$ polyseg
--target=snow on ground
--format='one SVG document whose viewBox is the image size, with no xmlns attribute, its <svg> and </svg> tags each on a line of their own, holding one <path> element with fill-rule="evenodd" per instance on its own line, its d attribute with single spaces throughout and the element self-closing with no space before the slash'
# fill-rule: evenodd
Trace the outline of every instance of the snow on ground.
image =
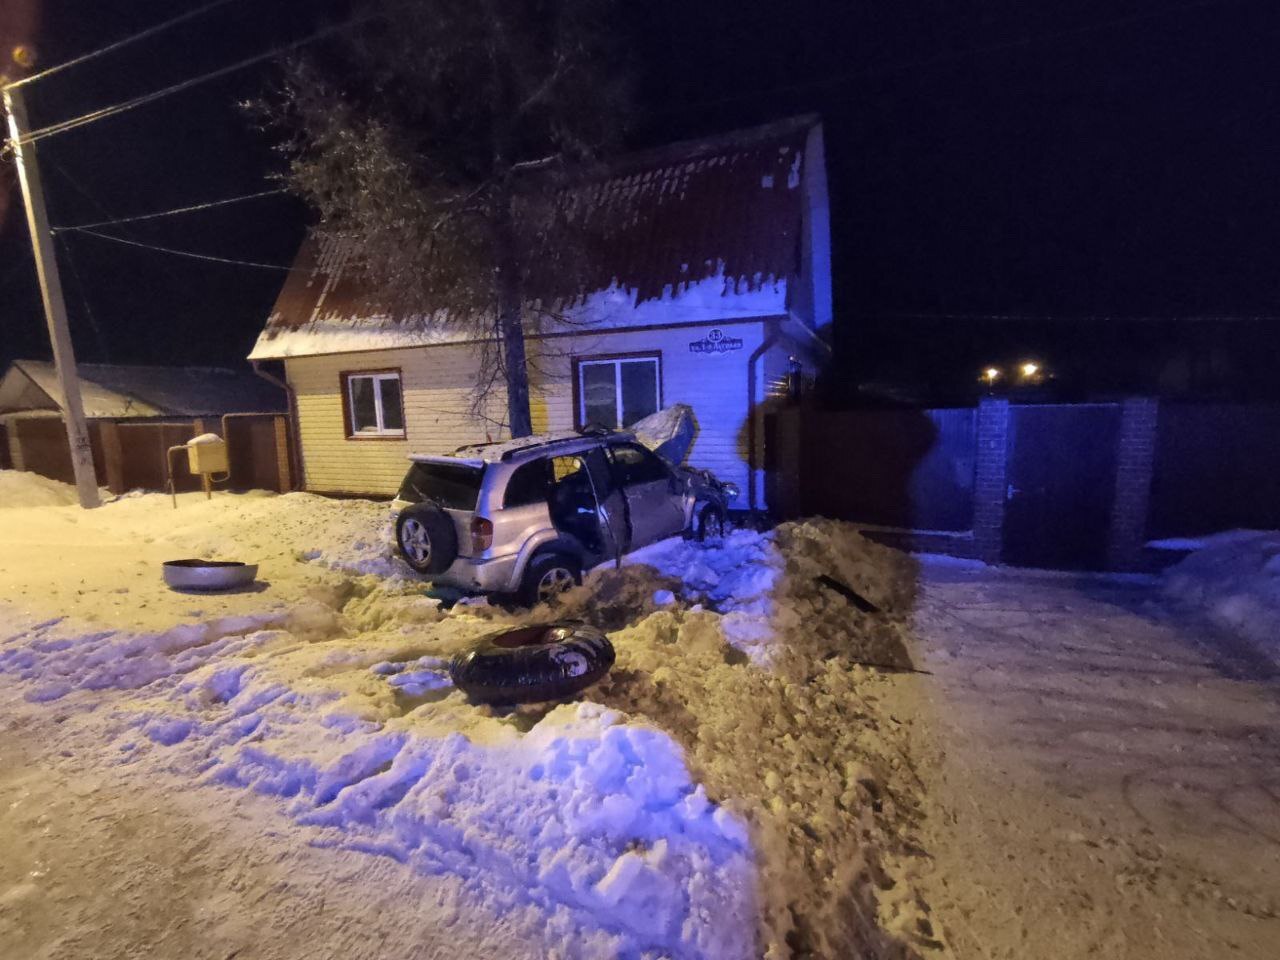
<svg viewBox="0 0 1280 960">
<path fill-rule="evenodd" d="M 34 473 L 11 470 L 0 470 L 0 509 L 49 506 L 62 506 L 79 503 L 76 488 L 72 485 L 49 479 Z M 103 489 L 102 494 L 109 497 L 109 493 Z"/>
<path fill-rule="evenodd" d="M 1212 621 L 1238 634 L 1253 644 L 1279 668 L 1280 664 L 1280 532 L 1230 531 L 1183 544 L 1194 551 L 1165 574 L 1165 593 L 1171 597 L 1203 610 Z"/>
<path fill-rule="evenodd" d="M 912 621 L 919 666 L 929 671 L 887 691 L 883 704 L 895 717 L 919 713 L 907 747 L 929 789 L 928 815 L 920 840 L 931 855 L 918 884 L 958 957 L 1157 960 L 1274 959 L 1280 927 L 1280 687 L 1249 673 L 1210 625 L 1170 606 L 1151 585 L 1085 576 L 1049 578 L 996 569 L 968 570 L 926 564 Z"/>
<path fill-rule="evenodd" d="M 831 523 L 787 524 L 770 534 L 737 531 L 720 547 L 668 541 L 594 573 L 558 605 L 524 614 L 485 604 L 441 608 L 387 551 L 387 506 L 304 495 L 218 495 L 210 503 L 197 495 L 127 497 L 88 513 L 72 507 L 13 509 L 0 529 L 1 717 L 52 750 L 31 762 L 82 765 L 100 783 L 224 798 L 246 792 L 264 797 L 293 825 L 270 830 L 330 853 L 341 867 L 358 873 L 372 857 L 435 884 L 435 901 L 499 918 L 538 955 L 568 957 L 905 956 L 943 946 L 907 874 L 919 859 L 919 784 L 900 748 L 906 722 L 878 706 L 889 668 L 907 666 L 906 620 L 915 576 L 909 560 Z M 484 633 L 518 623 L 572 616 L 587 617 L 608 629 L 619 657 L 609 677 L 573 703 L 503 710 L 476 706 L 437 679 L 442 661 Z M 186 556 L 257 561 L 262 581 L 254 592 L 217 596 L 173 594 L 160 583 L 159 561 Z M 460 946 L 470 957 L 512 955 L 475 938 Z M 851 591 L 885 612 L 864 614 L 850 599 Z"/>
</svg>

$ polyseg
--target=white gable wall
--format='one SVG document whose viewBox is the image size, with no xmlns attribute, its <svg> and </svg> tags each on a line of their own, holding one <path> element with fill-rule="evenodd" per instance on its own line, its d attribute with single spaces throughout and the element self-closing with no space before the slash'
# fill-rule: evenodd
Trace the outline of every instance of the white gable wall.
<svg viewBox="0 0 1280 960">
<path fill-rule="evenodd" d="M 503 438 L 506 431 L 469 415 L 470 395 L 479 370 L 474 346 L 462 344 L 292 358 L 286 361 L 288 379 L 295 392 L 306 488 L 312 491 L 393 495 L 406 469 L 408 453 L 444 453 L 466 443 Z M 571 359 L 611 354 L 656 353 L 661 355 L 662 404 L 687 403 L 694 409 L 700 428 L 688 462 L 737 483 L 745 496 L 736 506 L 746 507 L 747 474 L 748 358 L 764 342 L 766 320 L 743 321 L 547 338 L 528 343 L 533 364 L 532 405 L 535 432 L 570 429 L 575 425 Z M 407 436 L 405 440 L 346 439 L 341 390 L 341 373 L 397 368 L 402 372 Z M 741 348 L 722 353 L 692 352 L 689 343 L 703 340 L 714 327 L 743 342 Z M 496 421 L 504 418 L 505 398 L 500 389 L 490 401 L 489 415 Z"/>
</svg>

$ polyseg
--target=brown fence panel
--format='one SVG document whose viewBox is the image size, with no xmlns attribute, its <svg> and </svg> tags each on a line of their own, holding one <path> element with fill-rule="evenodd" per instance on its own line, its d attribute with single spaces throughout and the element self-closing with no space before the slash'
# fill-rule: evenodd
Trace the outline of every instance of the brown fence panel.
<svg viewBox="0 0 1280 960">
<path fill-rule="evenodd" d="M 13 467 L 9 445 L 9 438 L 8 427 L 4 424 L 0 424 L 0 469 L 12 469 Z"/>
<path fill-rule="evenodd" d="M 167 489 L 167 452 L 170 447 L 184 444 L 197 433 L 196 421 L 118 421 L 111 423 L 88 422 L 97 482 L 118 492 L 136 489 L 159 491 Z M 286 492 L 290 487 L 287 419 L 277 414 L 228 417 L 226 427 L 231 476 L 216 488 L 242 490 L 261 489 Z M 57 417 L 15 418 L 9 428 L 20 447 L 25 469 L 68 483 L 75 482 L 63 420 Z M 189 473 L 186 457 L 180 453 L 173 456 L 175 486 L 180 491 L 198 490 L 201 486 L 199 478 Z M 203 420 L 203 427 L 221 434 L 224 428 L 215 417 Z M 0 450 L 6 458 L 9 450 L 0 432 Z M 108 469 L 108 446 L 116 476 L 110 477 Z"/>
<path fill-rule="evenodd" d="M 804 513 L 906 529 L 949 531 L 971 530 L 973 518 L 976 412 L 973 408 L 927 410 L 895 409 L 825 412 L 808 410 L 802 420 L 802 501 Z"/>
<path fill-rule="evenodd" d="M 121 451 L 123 485 L 125 489 L 167 490 L 167 451 L 170 447 L 184 444 L 196 434 L 192 421 L 163 423 L 119 423 L 117 427 Z M 180 454 L 174 456 L 174 481 L 178 492 L 200 489 L 199 479 L 188 472 L 186 457 Z"/>
<path fill-rule="evenodd" d="M 24 469 L 66 483 L 75 483 L 66 428 L 60 416 L 15 418 L 10 426 L 21 449 Z M 106 482 L 105 462 L 99 427 L 96 422 L 89 421 L 88 429 L 97 483 L 103 486 Z"/>
<path fill-rule="evenodd" d="M 259 489 L 286 492 L 289 488 L 289 479 L 281 476 L 280 464 L 282 455 L 287 459 L 288 451 L 279 449 L 278 441 L 283 432 L 277 430 L 278 415 L 265 414 L 261 415 L 231 417 L 226 422 L 226 437 L 230 467 L 229 489 L 238 490 Z"/>
<path fill-rule="evenodd" d="M 1180 404 L 1166 402 L 1160 406 L 1148 535 L 1155 538 L 1197 535 L 1235 528 L 1280 529 L 1280 405 Z"/>
</svg>

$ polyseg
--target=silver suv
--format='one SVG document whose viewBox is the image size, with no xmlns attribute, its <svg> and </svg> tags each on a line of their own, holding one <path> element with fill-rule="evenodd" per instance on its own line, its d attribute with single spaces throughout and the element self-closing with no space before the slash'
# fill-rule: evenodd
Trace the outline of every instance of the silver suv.
<svg viewBox="0 0 1280 960">
<path fill-rule="evenodd" d="M 602 432 L 535 436 L 500 443 L 465 446 L 445 456 L 414 455 L 396 500 L 396 544 L 409 566 L 438 584 L 486 593 L 515 594 L 525 604 L 540 602 L 580 581 L 584 570 L 650 543 L 681 533 L 705 539 L 721 537 L 736 490 L 707 472 L 672 465 L 636 441 L 632 433 Z"/>
</svg>

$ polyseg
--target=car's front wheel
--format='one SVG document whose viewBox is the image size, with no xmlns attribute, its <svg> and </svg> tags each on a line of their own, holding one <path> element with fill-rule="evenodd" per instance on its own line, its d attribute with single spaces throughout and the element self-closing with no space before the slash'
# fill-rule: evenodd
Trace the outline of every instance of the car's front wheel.
<svg viewBox="0 0 1280 960">
<path fill-rule="evenodd" d="M 556 553 L 547 553 L 534 557 L 524 572 L 519 593 L 520 603 L 530 607 L 552 599 L 581 582 L 582 578 L 581 564 L 567 555 Z"/>
<path fill-rule="evenodd" d="M 696 527 L 696 538 L 703 542 L 717 543 L 723 539 L 725 531 L 725 522 L 723 513 L 718 507 L 707 505 L 698 516 Z"/>
</svg>

